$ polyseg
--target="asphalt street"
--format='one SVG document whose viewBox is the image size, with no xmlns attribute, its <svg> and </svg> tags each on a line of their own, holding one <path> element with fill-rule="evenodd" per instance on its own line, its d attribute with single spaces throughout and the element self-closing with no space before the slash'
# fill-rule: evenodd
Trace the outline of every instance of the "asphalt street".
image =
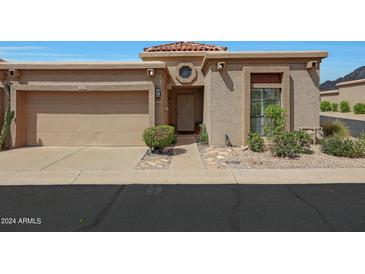
<svg viewBox="0 0 365 274">
<path fill-rule="evenodd" d="M 63 186 L 0 186 L 0 231 L 365 231 L 365 184 L 307 185 L 165 185 Z"/>
</svg>

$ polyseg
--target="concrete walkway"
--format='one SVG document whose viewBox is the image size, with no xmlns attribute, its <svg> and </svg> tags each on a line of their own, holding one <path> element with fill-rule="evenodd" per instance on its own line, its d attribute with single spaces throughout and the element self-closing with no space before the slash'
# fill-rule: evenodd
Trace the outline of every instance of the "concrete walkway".
<svg viewBox="0 0 365 274">
<path fill-rule="evenodd" d="M 170 169 L 173 170 L 200 170 L 204 169 L 198 149 L 194 136 L 188 135 L 184 136 L 184 135 L 177 136 L 177 141 L 175 145 L 174 151 L 174 155 L 171 162 Z"/>
<path fill-rule="evenodd" d="M 204 170 L 130 170 L 78 170 L 50 171 L 45 170 L 41 171 L 0 171 L 0 185 L 70 185 L 81 184 L 85 185 L 98 184 L 102 185 L 113 184 L 174 184 L 316 184 L 339 183 L 365 183 L 365 168 L 338 168 L 334 169 L 330 168 L 316 169 L 246 169 L 242 170 L 232 169 Z"/>
</svg>

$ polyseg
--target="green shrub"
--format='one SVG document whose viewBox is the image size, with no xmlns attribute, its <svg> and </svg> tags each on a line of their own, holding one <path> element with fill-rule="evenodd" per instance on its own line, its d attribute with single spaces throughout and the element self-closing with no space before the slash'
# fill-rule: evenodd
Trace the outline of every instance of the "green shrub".
<svg viewBox="0 0 365 274">
<path fill-rule="evenodd" d="M 301 151 L 301 148 L 299 144 L 298 139 L 294 132 L 284 132 L 273 136 L 272 143 L 271 151 L 274 156 L 281 157 L 286 157 L 293 158 L 298 155 Z"/>
<path fill-rule="evenodd" d="M 340 111 L 344 113 L 346 112 L 350 112 L 350 107 L 348 101 L 341 101 L 339 105 L 340 109 Z"/>
<path fill-rule="evenodd" d="M 199 127 L 200 127 L 200 131 L 198 137 L 198 142 L 204 144 L 208 145 L 209 143 L 209 139 L 205 124 L 200 124 Z"/>
<path fill-rule="evenodd" d="M 331 111 L 331 103 L 329 101 L 323 100 L 325 101 L 321 101 L 320 104 L 320 109 L 322 112 Z"/>
<path fill-rule="evenodd" d="M 365 142 L 356 139 L 344 138 L 336 135 L 332 137 L 324 138 L 320 143 L 321 151 L 327 154 L 341 157 L 356 158 L 361 158 L 365 157 Z"/>
<path fill-rule="evenodd" d="M 15 111 L 11 111 L 10 102 L 10 86 L 8 82 L 4 82 L 3 85 L 3 91 L 7 97 L 5 114 L 4 117 L 4 121 L 1 129 L 0 138 L 0 150 L 1 150 L 6 142 L 7 138 L 10 136 L 10 132 L 11 124 L 13 120 L 15 115 Z"/>
<path fill-rule="evenodd" d="M 265 121 L 264 129 L 265 135 L 269 136 L 273 136 L 280 133 L 284 132 L 285 128 L 285 117 L 286 113 L 285 109 L 280 106 L 275 104 L 271 104 L 266 107 L 264 111 L 264 115 Z"/>
<path fill-rule="evenodd" d="M 257 152 L 262 152 L 264 148 L 264 141 L 262 137 L 258 134 L 254 132 L 250 132 L 248 135 L 248 145 L 251 150 Z"/>
<path fill-rule="evenodd" d="M 349 136 L 350 135 L 348 127 L 342 122 L 338 120 L 328 120 L 321 124 L 321 125 L 323 129 L 324 136 L 327 137 L 331 136 L 336 135 L 343 137 Z"/>
<path fill-rule="evenodd" d="M 174 140 L 175 136 L 175 128 L 171 126 L 167 125 L 158 125 L 158 126 L 146 128 L 144 131 L 143 135 L 143 139 L 146 145 L 153 150 L 160 150 L 172 144 Z"/>
<path fill-rule="evenodd" d="M 309 149 L 312 142 L 312 138 L 311 137 L 307 132 L 303 131 L 293 131 L 293 133 L 296 138 L 300 148 L 300 153 L 311 153 L 310 149 Z"/>
<path fill-rule="evenodd" d="M 338 111 L 338 103 L 331 103 L 331 111 L 336 112 Z"/>
<path fill-rule="evenodd" d="M 358 103 L 354 105 L 353 108 L 353 112 L 356 114 L 365 114 L 365 104 L 363 103 Z"/>
</svg>

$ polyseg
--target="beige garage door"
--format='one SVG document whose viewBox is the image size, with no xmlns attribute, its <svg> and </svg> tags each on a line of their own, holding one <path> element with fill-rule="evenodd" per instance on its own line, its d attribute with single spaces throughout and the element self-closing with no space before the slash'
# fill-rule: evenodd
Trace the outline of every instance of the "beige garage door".
<svg viewBox="0 0 365 274">
<path fill-rule="evenodd" d="M 26 96 L 26 143 L 30 146 L 40 145 L 49 146 L 57 145 L 74 146 L 84 145 L 107 146 L 118 146 L 143 145 L 142 136 L 143 130 L 149 126 L 148 101 L 148 91 L 129 91 L 127 92 L 99 92 L 95 93 L 65 92 L 29 92 Z"/>
</svg>

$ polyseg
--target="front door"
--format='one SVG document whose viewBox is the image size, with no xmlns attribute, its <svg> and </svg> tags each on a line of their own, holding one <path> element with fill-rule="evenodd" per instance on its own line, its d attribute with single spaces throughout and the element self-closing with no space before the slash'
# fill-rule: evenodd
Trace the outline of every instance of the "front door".
<svg viewBox="0 0 365 274">
<path fill-rule="evenodd" d="M 190 94 L 178 94 L 177 97 L 177 131 L 194 131 L 194 95 Z"/>
</svg>

